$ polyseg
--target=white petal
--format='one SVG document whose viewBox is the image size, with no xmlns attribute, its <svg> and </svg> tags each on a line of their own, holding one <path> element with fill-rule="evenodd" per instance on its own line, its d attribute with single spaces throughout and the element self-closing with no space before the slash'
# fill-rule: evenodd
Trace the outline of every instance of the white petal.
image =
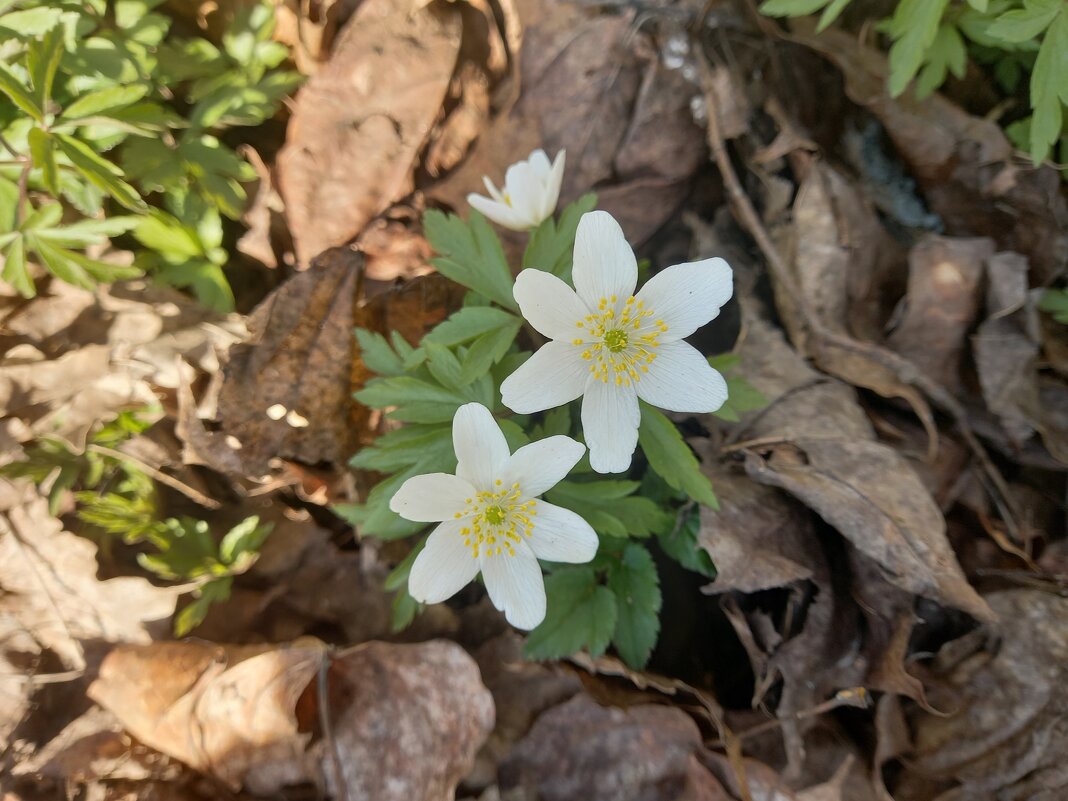
<svg viewBox="0 0 1068 801">
<path fill-rule="evenodd" d="M 437 527 L 430 535 L 424 548 L 413 563 L 408 582 L 409 593 L 415 600 L 425 603 L 439 603 L 449 598 L 474 579 L 480 568 L 479 560 L 473 555 L 472 550 L 464 545 L 460 529 L 461 523 L 457 521 L 448 521 Z"/>
<path fill-rule="evenodd" d="M 561 189 L 564 172 L 566 154 L 565 150 L 560 150 L 553 161 L 551 175 L 547 182 L 547 200 L 550 201 L 549 206 L 549 215 L 554 211 L 558 202 Z"/>
<path fill-rule="evenodd" d="M 501 475 L 504 486 L 511 486 L 513 482 L 518 482 L 523 498 L 537 497 L 561 481 L 579 461 L 586 450 L 585 446 L 569 437 L 562 435 L 556 435 L 529 444 L 520 448 L 509 459 Z"/>
<path fill-rule="evenodd" d="M 572 563 L 585 563 L 593 559 L 596 554 L 599 542 L 595 532 L 587 521 L 575 512 L 543 501 L 537 501 L 534 532 L 528 542 L 537 557 L 548 561 Z"/>
<path fill-rule="evenodd" d="M 528 227 L 534 227 L 542 221 L 538 216 L 540 204 L 540 183 L 530 163 L 523 161 L 511 165 L 506 172 L 505 190 L 508 195 L 508 200 L 515 209 L 520 218 L 526 221 Z"/>
<path fill-rule="evenodd" d="M 515 545 L 515 556 L 506 554 L 481 557 L 481 567 L 486 587 L 492 602 L 497 609 L 503 611 L 509 623 L 518 628 L 526 630 L 534 629 L 544 618 L 546 606 L 544 583 L 540 567 L 534 554 L 526 543 L 521 541 Z"/>
<path fill-rule="evenodd" d="M 502 403 L 517 414 L 528 414 L 556 407 L 576 399 L 582 394 L 589 371 L 588 365 L 581 357 L 581 349 L 568 343 L 551 341 L 536 352 L 501 384 Z"/>
<path fill-rule="evenodd" d="M 503 193 L 498 189 L 488 176 L 483 176 L 483 181 L 491 199 L 499 203 L 505 204 Z"/>
<path fill-rule="evenodd" d="M 533 151 L 527 161 L 535 178 L 537 178 L 540 184 L 550 173 L 552 168 L 545 151 L 541 149 Z"/>
<path fill-rule="evenodd" d="M 458 461 L 456 475 L 468 482 L 478 490 L 491 490 L 509 458 L 510 452 L 505 438 L 499 426 L 488 409 L 480 403 L 470 403 L 458 408 L 454 416 L 452 429 L 454 450 Z"/>
<path fill-rule="evenodd" d="M 526 219 L 522 216 L 512 207 L 477 194 L 469 194 L 467 200 L 470 206 L 483 214 L 487 218 L 500 225 L 511 230 L 522 231 L 526 230 L 530 227 Z"/>
<path fill-rule="evenodd" d="M 513 294 L 525 319 L 540 333 L 551 339 L 569 342 L 583 332 L 575 325 L 590 313 L 574 290 L 558 277 L 539 269 L 526 269 L 519 274 L 514 285 Z"/>
<path fill-rule="evenodd" d="M 606 212 L 597 210 L 584 214 L 577 227 L 574 254 L 573 280 L 579 296 L 590 308 L 596 308 L 600 300 L 616 295 L 620 302 L 633 294 L 637 279 L 637 263 L 632 249 L 625 239 L 621 228 L 614 218 Z"/>
<path fill-rule="evenodd" d="M 637 444 L 640 411 L 634 386 L 602 382 L 591 377 L 586 386 L 582 404 L 581 419 L 586 440 L 590 453 L 590 462 L 593 469 L 601 473 L 616 473 L 625 471 L 630 465 L 632 456 Z"/>
<path fill-rule="evenodd" d="M 471 497 L 475 490 L 469 482 L 454 475 L 443 473 L 434 473 L 415 476 L 408 479 L 393 496 L 390 501 L 390 509 L 408 520 L 420 522 L 438 522 L 453 519 L 455 514 L 464 510 L 466 499 Z"/>
<path fill-rule="evenodd" d="M 655 350 L 657 358 L 649 365 L 649 371 L 642 374 L 636 385 L 638 397 L 650 404 L 670 411 L 699 413 L 712 412 L 719 409 L 727 399 L 727 385 L 722 375 L 708 364 L 707 360 L 693 347 L 684 341 L 665 343 Z"/>
<path fill-rule="evenodd" d="M 653 312 L 655 319 L 664 321 L 668 328 L 661 341 L 675 341 L 691 335 L 698 327 L 706 324 L 717 316 L 721 308 L 731 297 L 733 290 L 733 273 L 727 262 L 720 258 L 713 258 L 698 262 L 686 263 L 670 267 L 653 276 L 638 293 L 637 299 L 644 302 Z"/>
</svg>

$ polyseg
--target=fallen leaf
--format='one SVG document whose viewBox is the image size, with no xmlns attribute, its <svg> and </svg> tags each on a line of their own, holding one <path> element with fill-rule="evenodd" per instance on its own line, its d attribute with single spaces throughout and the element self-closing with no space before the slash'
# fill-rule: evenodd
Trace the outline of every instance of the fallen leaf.
<svg viewBox="0 0 1068 801">
<path fill-rule="evenodd" d="M 287 132 L 287 140 L 277 159 L 278 180 L 300 265 L 306 265 L 322 251 L 350 242 L 370 220 L 412 189 L 415 160 L 441 108 L 455 66 L 461 42 L 461 15 L 446 3 L 416 7 L 401 0 L 369 0 L 361 5 L 337 36 L 329 62 L 299 91 Z"/>
<path fill-rule="evenodd" d="M 671 801 L 684 797 L 706 801 L 731 801 L 717 780 L 702 767 L 696 756 L 702 749 L 701 735 L 693 721 L 677 708 L 643 704 L 626 710 L 601 707 L 585 696 L 579 696 L 540 715 L 529 733 L 500 765 L 500 788 L 525 792 L 545 801 L 569 801 L 579 798 L 595 801 Z"/>
<path fill-rule="evenodd" d="M 561 202 L 566 203 L 593 188 L 599 195 L 599 206 L 616 215 L 631 241 L 640 243 L 658 229 L 684 199 L 692 176 L 705 159 L 702 132 L 694 122 L 690 104 L 697 91 L 678 69 L 666 69 L 643 31 L 630 36 L 631 12 L 616 16 L 595 14 L 579 5 L 538 0 L 522 0 L 516 4 L 523 27 L 523 41 L 519 61 L 520 94 L 516 103 L 505 106 L 482 132 L 467 158 L 456 170 L 427 190 L 430 197 L 456 209 L 464 208 L 468 192 L 483 192 L 483 175 L 499 183 L 507 167 L 540 147 L 552 155 L 564 148 L 568 152 Z"/>
<path fill-rule="evenodd" d="M 938 797 L 944 801 L 963 801 L 980 798 L 1030 799 L 1034 801 L 1053 801 L 1068 792 L 1068 777 L 1063 758 L 1068 746 L 1064 724 L 1068 711 L 1068 675 L 1068 599 L 1035 590 L 1008 590 L 987 595 L 988 602 L 1001 621 L 944 648 L 933 667 L 943 682 L 931 694 L 937 707 L 952 711 L 942 716 L 918 713 L 912 720 L 916 748 L 906 761 L 906 779 L 912 786 L 930 786 L 949 779 L 956 787 Z"/>
</svg>

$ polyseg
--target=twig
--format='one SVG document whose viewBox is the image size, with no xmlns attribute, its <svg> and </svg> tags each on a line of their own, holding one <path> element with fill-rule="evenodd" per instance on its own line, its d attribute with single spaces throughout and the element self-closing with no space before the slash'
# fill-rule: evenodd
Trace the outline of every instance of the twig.
<svg viewBox="0 0 1068 801">
<path fill-rule="evenodd" d="M 830 329 L 824 324 L 799 286 L 790 269 L 774 244 L 743 188 L 730 160 L 718 121 L 718 112 L 710 67 L 702 50 L 697 59 L 701 74 L 708 119 L 708 143 L 724 182 L 734 215 L 754 240 L 762 253 L 774 278 L 793 299 L 817 349 L 837 348 L 863 356 L 893 373 L 902 384 L 910 385 L 928 397 L 932 403 L 951 417 L 981 468 L 987 487 L 1013 539 L 1022 542 L 1015 509 L 1006 482 L 969 425 L 964 408 L 952 394 L 937 382 L 927 377 L 906 359 L 877 345 L 858 340 Z"/>
<path fill-rule="evenodd" d="M 818 716 L 842 707 L 852 707 L 867 708 L 870 703 L 870 696 L 865 688 L 861 686 L 837 692 L 833 697 L 808 709 L 798 711 L 790 716 L 793 720 L 798 721 Z M 734 735 L 737 740 L 742 741 L 749 739 L 765 732 L 779 728 L 783 725 L 783 720 L 773 719 L 757 725 Z M 705 741 L 709 747 L 724 747 L 726 743 L 719 741 Z"/>
<path fill-rule="evenodd" d="M 210 509 L 221 509 L 221 504 L 181 481 L 163 472 L 133 455 L 101 445 L 89 444 L 86 449 L 121 461 L 132 462 L 156 480 L 180 492 L 198 504 Z"/>
</svg>

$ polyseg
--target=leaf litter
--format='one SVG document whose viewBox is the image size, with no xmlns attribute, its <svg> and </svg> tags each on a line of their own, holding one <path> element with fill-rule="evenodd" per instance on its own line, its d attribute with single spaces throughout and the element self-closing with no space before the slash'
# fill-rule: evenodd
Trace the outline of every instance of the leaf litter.
<svg viewBox="0 0 1068 801">
<path fill-rule="evenodd" d="M 133 545 L 88 541 L 61 481 L 50 506 L 25 479 L 4 478 L 0 548 L 0 730 L 16 799 L 58 792 L 106 797 L 276 797 L 299 787 L 343 799 L 775 799 L 779 801 L 956 801 L 984 797 L 1054 801 L 1068 785 L 1063 766 L 1064 484 L 1068 466 L 1068 348 L 1063 330 L 1037 309 L 1040 290 L 1064 275 L 1068 252 L 1064 186 L 1051 168 L 1023 169 L 998 128 L 940 97 L 887 96 L 884 57 L 841 30 L 777 29 L 726 6 L 705 17 L 688 4 L 650 15 L 540 0 L 417 4 L 375 0 L 360 4 L 289 4 L 279 32 L 311 80 L 298 94 L 278 157 L 257 157 L 260 182 L 240 250 L 279 278 L 249 316 L 202 313 L 177 294 L 133 282 L 90 293 L 53 282 L 31 302 L 0 298 L 2 463 L 17 461 L 42 436 L 82 454 L 101 424 L 132 408 L 151 407 L 154 426 L 117 450 L 151 476 L 167 508 L 240 519 L 255 513 L 276 526 L 261 555 L 188 642 L 168 634 L 183 586 L 145 577 Z M 351 398 L 371 374 L 350 331 L 358 326 L 415 340 L 462 303 L 463 292 L 433 271 L 417 218 L 428 205 L 461 208 L 465 194 L 535 148 L 568 150 L 564 202 L 594 189 L 654 264 L 728 253 L 738 281 L 736 368 L 768 402 L 729 421 L 709 416 L 679 418 L 716 489 L 720 507 L 693 510 L 689 540 L 711 558 L 716 573 L 665 579 L 662 642 L 647 673 L 629 670 L 611 656 L 539 663 L 523 660 L 520 636 L 504 629 L 475 588 L 395 634 L 393 598 L 382 582 L 404 551 L 361 537 L 328 506 L 363 499 L 377 476 L 344 468 L 349 457 L 395 425 Z M 796 92 L 762 58 L 804 63 L 825 96 Z M 848 124 L 831 125 L 821 103 L 842 111 Z"/>
</svg>

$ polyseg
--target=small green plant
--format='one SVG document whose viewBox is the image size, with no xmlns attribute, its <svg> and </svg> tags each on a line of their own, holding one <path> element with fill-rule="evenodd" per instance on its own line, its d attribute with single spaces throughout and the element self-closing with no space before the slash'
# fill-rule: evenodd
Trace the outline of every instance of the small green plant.
<svg viewBox="0 0 1068 801">
<path fill-rule="evenodd" d="M 223 311 L 233 308 L 233 297 L 224 274 L 223 217 L 239 219 L 247 199 L 242 183 L 254 177 L 253 168 L 219 138 L 228 128 L 257 125 L 270 118 L 299 81 L 297 73 L 279 69 L 288 49 L 270 39 L 275 23 L 272 4 L 262 2 L 239 9 L 219 48 L 203 38 L 172 33 L 172 19 L 153 11 L 163 0 L 17 0 L 3 4 L 0 21 L 0 250 L 4 258 L 3 279 L 27 298 L 36 293 L 30 265 L 36 264 L 61 280 L 84 288 L 146 272 L 171 285 L 190 288 L 204 304 Z M 114 264 L 96 257 L 111 238 L 130 233 L 145 247 L 132 265 Z"/>
<path fill-rule="evenodd" d="M 1005 93 L 1013 93 L 1022 77 L 1029 76 L 1029 113 L 1009 125 L 1005 131 L 1016 146 L 1028 152 L 1036 165 L 1046 160 L 1060 142 L 1060 162 L 1068 161 L 1068 136 L 1062 109 L 1068 100 L 1068 6 L 1065 0 L 900 0 L 893 14 L 881 22 L 879 29 L 890 38 L 888 87 L 892 96 L 900 96 L 913 81 L 918 98 L 925 97 L 941 86 L 949 74 L 963 78 L 969 59 L 990 70 Z M 820 31 L 836 21 L 852 0 L 767 0 L 760 6 L 762 12 L 773 17 L 797 17 L 822 12 L 816 29 Z"/>
<path fill-rule="evenodd" d="M 261 524 L 255 515 L 242 520 L 216 542 L 207 522 L 187 517 L 159 519 L 156 490 L 151 478 L 115 449 L 126 440 L 150 428 L 152 417 L 138 411 L 125 411 L 93 432 L 83 453 L 76 453 L 60 440 L 41 438 L 26 449 L 26 459 L 0 467 L 0 474 L 8 478 L 28 478 L 47 490 L 51 514 L 56 515 L 67 492 L 73 492 L 78 520 L 104 536 L 120 538 L 124 543 L 150 546 L 154 552 L 137 554 L 139 565 L 167 581 L 193 582 L 194 601 L 183 608 L 174 621 L 175 634 L 182 637 L 202 622 L 211 604 L 229 599 L 233 577 L 250 569 L 273 526 Z"/>
<path fill-rule="evenodd" d="M 491 600 L 522 628 L 533 627 L 526 649 L 531 658 L 556 658 L 584 648 L 597 657 L 611 644 L 627 663 L 637 668 L 647 663 L 659 635 L 661 598 L 659 580 L 650 545 L 656 539 L 665 554 L 702 575 L 715 576 L 714 565 L 696 543 L 698 505 L 717 506 L 712 486 L 675 423 L 649 403 L 632 401 L 640 420 L 622 422 L 618 436 L 626 442 L 634 430 L 642 458 L 631 461 L 630 452 L 605 457 L 616 437 L 594 439 L 592 404 L 582 399 L 542 404 L 543 412 L 515 413 L 518 371 L 535 362 L 553 370 L 553 360 L 543 359 L 553 342 L 532 354 L 542 340 L 520 313 L 520 284 L 547 286 L 573 299 L 573 252 L 599 251 L 591 242 L 601 224 L 624 264 L 633 257 L 611 217 L 594 209 L 597 197 L 588 194 L 551 217 L 556 198 L 546 156 L 536 153 L 530 160 L 529 198 L 510 186 L 483 204 L 501 225 L 529 231 L 519 280 L 514 279 L 500 241 L 484 215 L 472 209 L 468 220 L 431 210 L 424 216 L 424 230 L 437 255 L 433 262 L 439 272 L 469 289 L 463 306 L 414 345 L 395 332 L 387 336 L 361 328 L 355 331 L 363 361 L 375 375 L 355 397 L 402 426 L 388 431 L 353 457 L 351 466 L 384 475 L 362 503 L 338 506 L 337 511 L 358 527 L 361 535 L 390 540 L 422 535 L 429 520 L 444 520 L 412 509 L 428 496 L 415 484 L 440 481 L 443 493 L 471 468 L 458 464 L 457 451 L 477 452 L 504 447 L 530 471 L 547 470 L 542 500 L 521 500 L 519 472 L 510 497 L 488 490 L 465 500 L 472 529 L 445 530 L 460 523 L 446 522 L 417 542 L 385 582 L 394 592 L 394 627 L 408 626 L 419 608 L 412 588 L 427 581 L 464 584 L 478 571 L 467 554 L 453 563 L 420 567 L 420 554 L 441 545 L 441 537 L 467 537 L 463 547 L 475 550 Z M 608 321 L 587 336 L 592 344 L 581 374 L 591 376 L 586 392 L 627 392 L 643 361 L 661 347 L 658 337 L 669 326 L 643 310 L 638 298 L 604 298 L 599 319 Z M 545 614 L 518 612 L 504 597 L 491 552 L 500 555 L 519 525 L 537 546 L 539 509 L 553 520 L 565 521 L 579 539 L 586 524 L 600 541 L 595 553 L 574 545 L 566 564 L 543 560 Z M 741 377 L 726 376 L 729 398 L 716 413 L 730 421 L 764 401 Z M 728 267 L 710 263 L 695 264 L 691 286 Z M 566 346 L 591 321 L 568 316 Z M 569 450 L 570 471 L 543 455 L 553 448 Z M 732 369 L 737 360 L 729 356 L 712 359 L 710 373 Z M 528 572 L 529 596 L 537 606 L 542 581 Z M 558 306 L 548 301 L 521 309 L 524 315 Z M 708 368 L 691 365 L 686 374 L 698 381 Z M 609 364 L 613 381 L 600 382 L 601 364 Z M 686 295 L 661 295 L 660 308 Z M 481 433 L 472 433 L 471 420 L 483 420 Z M 576 246 L 584 218 L 587 240 Z M 691 391 L 696 384 L 682 380 L 679 391 Z M 717 304 L 709 303 L 704 320 L 714 315 Z M 608 307 L 619 302 L 619 316 Z M 515 540 L 517 554 L 526 545 Z"/>
<path fill-rule="evenodd" d="M 1068 325 L 1068 289 L 1049 289 L 1044 292 L 1042 297 L 1039 302 L 1038 307 L 1041 311 L 1049 313 L 1057 322 Z"/>
</svg>

